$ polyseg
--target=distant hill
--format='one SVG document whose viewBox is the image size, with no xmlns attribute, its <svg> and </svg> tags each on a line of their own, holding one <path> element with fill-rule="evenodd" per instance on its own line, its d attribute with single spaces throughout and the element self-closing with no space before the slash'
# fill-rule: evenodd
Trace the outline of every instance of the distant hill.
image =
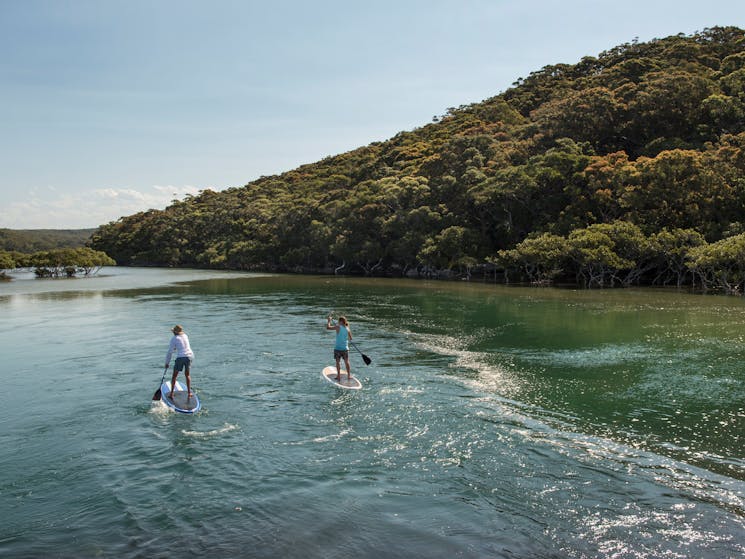
<svg viewBox="0 0 745 559">
<path fill-rule="evenodd" d="M 24 230 L 0 229 L 0 250 L 27 253 L 60 248 L 77 248 L 84 247 L 91 236 L 96 231 L 94 229 L 59 230 L 55 229 L 38 229 Z"/>
<path fill-rule="evenodd" d="M 715 27 L 697 33 L 619 45 L 573 64 L 552 64 L 516 81 L 511 88 L 482 102 L 452 108 L 423 127 L 274 176 L 262 177 L 242 187 L 218 192 L 207 190 L 163 209 L 137 213 L 98 228 L 91 243 L 121 264 L 302 271 L 339 270 L 343 273 L 432 275 L 444 270 L 469 277 L 473 270 L 499 269 L 507 276 L 542 281 L 558 278 L 594 285 L 634 282 L 664 283 L 674 276 L 678 283 L 707 277 L 703 268 L 689 268 L 689 250 L 745 234 L 745 33 L 737 27 Z"/>
</svg>

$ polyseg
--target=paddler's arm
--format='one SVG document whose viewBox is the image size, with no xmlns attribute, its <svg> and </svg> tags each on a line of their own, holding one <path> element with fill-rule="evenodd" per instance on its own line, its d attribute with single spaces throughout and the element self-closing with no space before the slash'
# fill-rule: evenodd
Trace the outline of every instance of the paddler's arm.
<svg viewBox="0 0 745 559">
<path fill-rule="evenodd" d="M 171 357 L 176 348 L 176 343 L 175 345 L 176 340 L 175 335 L 170 341 L 168 351 L 166 357 L 165 367 L 166 369 L 170 366 Z"/>
</svg>

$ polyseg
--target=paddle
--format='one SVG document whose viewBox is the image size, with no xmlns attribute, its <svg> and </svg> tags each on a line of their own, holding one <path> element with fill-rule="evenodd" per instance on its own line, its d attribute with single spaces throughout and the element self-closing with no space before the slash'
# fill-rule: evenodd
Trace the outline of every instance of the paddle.
<svg viewBox="0 0 745 559">
<path fill-rule="evenodd" d="M 354 342 L 349 341 L 351 342 L 350 343 L 360 354 L 362 358 L 366 365 L 370 365 L 372 361 L 368 356 L 361 352 Z"/>
<path fill-rule="evenodd" d="M 153 401 L 157 401 L 161 400 L 161 387 L 167 371 L 168 371 L 168 367 L 166 366 L 161 380 L 159 384 L 159 386 L 154 395 L 152 399 Z"/>
</svg>

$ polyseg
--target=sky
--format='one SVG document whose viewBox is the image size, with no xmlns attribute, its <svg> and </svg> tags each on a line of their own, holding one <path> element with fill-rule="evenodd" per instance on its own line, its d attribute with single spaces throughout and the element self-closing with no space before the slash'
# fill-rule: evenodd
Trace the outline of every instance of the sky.
<svg viewBox="0 0 745 559">
<path fill-rule="evenodd" d="M 447 0 L 261 0 L 0 0 L 0 229 L 89 229 L 150 208 L 160 209 L 190 194 L 241 186 L 262 176 L 281 173 L 427 124 L 451 107 L 482 101 L 508 90 L 514 82 L 547 65 L 578 62 L 583 56 L 593 56 L 620 44 L 695 32 L 718 25 L 745 27 L 745 0 Z"/>
</svg>

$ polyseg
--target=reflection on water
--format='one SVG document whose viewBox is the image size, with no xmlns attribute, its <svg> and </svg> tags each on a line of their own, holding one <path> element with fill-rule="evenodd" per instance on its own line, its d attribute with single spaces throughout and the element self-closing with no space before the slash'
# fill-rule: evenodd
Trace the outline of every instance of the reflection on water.
<svg viewBox="0 0 745 559">
<path fill-rule="evenodd" d="M 0 282 L 0 299 L 17 295 L 36 295 L 48 298 L 78 298 L 89 292 L 107 292 L 123 290 L 135 290 L 167 286 L 172 289 L 180 284 L 213 279 L 217 282 L 227 282 L 234 278 L 260 277 L 260 274 L 237 272 L 222 272 L 207 270 L 181 269 L 138 268 L 103 267 L 96 275 L 86 277 L 37 279 L 32 272 L 16 272 L 11 274 L 12 281 Z"/>
<path fill-rule="evenodd" d="M 96 278 L 51 281 L 21 280 L 0 285 L 0 341 L 4 362 L 0 463 L 5 467 L 0 487 L 0 554 L 11 557 L 64 556 L 168 557 L 188 553 L 218 557 L 345 557 L 736 557 L 745 552 L 745 492 L 743 346 L 745 305 L 740 298 L 696 296 L 662 290 L 584 291 L 512 288 L 496 285 L 114 268 Z M 204 409 L 193 417 L 173 414 L 150 402 L 160 378 L 171 325 L 183 323 L 196 353 L 192 378 Z M 338 391 L 321 380 L 318 372 L 332 361 L 333 336 L 323 329 L 328 312 L 349 316 L 357 346 L 374 360 L 368 368 L 354 352 L 351 361 L 365 388 L 357 393 Z M 167 534 L 182 542 L 178 548 L 162 543 Z"/>
</svg>

